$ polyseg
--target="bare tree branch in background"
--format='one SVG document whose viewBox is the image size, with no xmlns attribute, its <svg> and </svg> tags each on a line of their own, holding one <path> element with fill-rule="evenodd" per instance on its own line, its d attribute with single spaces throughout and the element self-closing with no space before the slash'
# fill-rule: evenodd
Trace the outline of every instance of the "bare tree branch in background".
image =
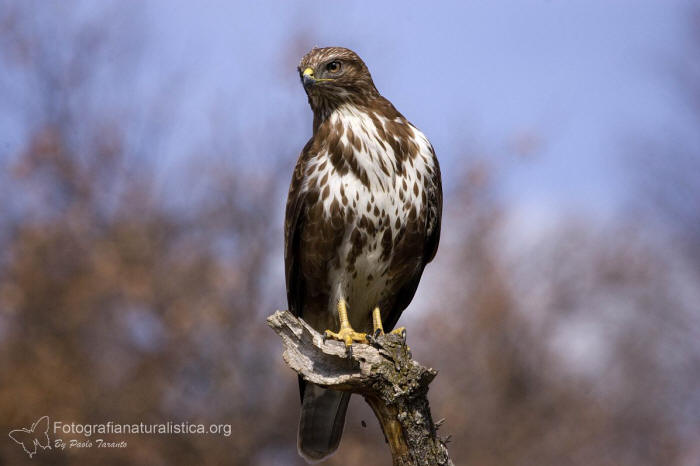
<svg viewBox="0 0 700 466">
<path fill-rule="evenodd" d="M 485 164 L 479 164 L 462 178 L 464 185 L 450 201 L 444 218 L 460 219 L 442 237 L 451 254 L 438 255 L 437 266 L 444 269 L 439 295 L 431 297 L 431 310 L 422 321 L 412 324 L 415 352 L 438 346 L 442 351 L 430 353 L 425 362 L 444 369 L 431 387 L 431 406 L 435 413 L 449 413 L 446 425 L 455 440 L 449 451 L 456 464 L 494 465 L 683 464 L 692 457 L 698 422 L 685 413 L 697 413 L 699 399 L 692 389 L 700 378 L 697 338 L 698 315 L 693 302 L 682 298 L 683 283 L 672 272 L 672 259 L 642 235 L 635 234 L 638 225 L 615 224 L 596 232 L 589 223 L 575 217 L 564 218 L 533 238 L 526 225 L 518 227 L 494 191 L 494 175 Z"/>
<path fill-rule="evenodd" d="M 263 345 L 261 317 L 250 311 L 263 301 L 263 282 L 269 262 L 272 219 L 258 214 L 274 208 L 276 180 L 250 177 L 243 168 L 217 165 L 216 153 L 199 160 L 207 191 L 204 195 L 191 189 L 199 184 L 193 171 L 176 194 L 192 198 L 185 211 L 173 204 L 170 193 L 158 194 L 153 152 L 171 131 L 162 113 L 148 114 L 161 128 L 141 128 L 144 111 L 154 103 L 108 97 L 132 92 L 123 72 L 138 74 L 139 51 L 127 47 L 139 32 L 139 9 L 113 9 L 110 15 L 78 19 L 67 4 L 43 4 L 38 12 L 29 4 L 6 3 L 0 9 L 0 53 L 3 71 L 27 84 L 25 91 L 10 96 L 11 87 L 2 91 L 1 102 L 19 101 L 16 124 L 16 150 L 2 155 L 8 210 L 2 213 L 0 284 L 0 422 L 6 431 L 23 425 L 39 411 L 53 420 L 84 423 L 181 421 L 233 424 L 232 436 L 132 437 L 126 450 L 108 451 L 55 452 L 34 460 L 47 463 L 156 464 L 246 464 L 260 452 L 257 441 L 270 426 L 255 424 L 261 412 L 275 418 L 272 393 L 256 389 L 276 371 L 266 363 L 265 352 L 249 350 Z M 18 464 L 25 452 L 6 442 L 0 442 L 0 462 Z M 48 25 L 41 20 L 52 16 Z"/>
</svg>

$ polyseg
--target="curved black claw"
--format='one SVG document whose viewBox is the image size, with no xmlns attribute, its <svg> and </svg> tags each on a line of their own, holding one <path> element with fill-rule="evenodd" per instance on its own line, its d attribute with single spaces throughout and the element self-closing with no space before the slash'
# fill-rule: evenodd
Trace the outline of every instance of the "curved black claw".
<svg viewBox="0 0 700 466">
<path fill-rule="evenodd" d="M 368 333 L 366 339 L 367 337 L 367 340 L 368 344 L 373 345 L 376 343 L 376 337 L 374 334 L 370 333 Z"/>
<path fill-rule="evenodd" d="M 380 332 L 376 332 L 373 334 L 368 334 L 367 336 L 367 340 L 370 345 L 376 348 L 380 348 L 381 344 L 379 343 L 378 338 L 382 333 Z"/>
</svg>

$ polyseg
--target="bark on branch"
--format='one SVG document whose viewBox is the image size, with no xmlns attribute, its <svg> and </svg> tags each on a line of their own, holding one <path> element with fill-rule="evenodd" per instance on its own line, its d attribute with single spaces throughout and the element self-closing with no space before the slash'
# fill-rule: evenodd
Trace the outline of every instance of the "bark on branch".
<svg viewBox="0 0 700 466">
<path fill-rule="evenodd" d="M 284 349 L 283 358 L 288 366 L 308 381 L 332 389 L 361 394 L 372 408 L 379 421 L 390 448 L 394 465 L 410 466 L 452 465 L 446 446 L 447 441 L 437 437 L 437 428 L 432 419 L 427 398 L 428 386 L 438 372 L 430 368 L 426 368 L 413 360 L 402 336 L 394 334 L 387 334 L 371 340 L 371 345 L 355 344 L 349 353 L 342 342 L 331 340 L 324 341 L 323 337 L 302 320 L 297 318 L 288 311 L 277 311 L 267 319 L 268 325 L 282 338 Z"/>
</svg>

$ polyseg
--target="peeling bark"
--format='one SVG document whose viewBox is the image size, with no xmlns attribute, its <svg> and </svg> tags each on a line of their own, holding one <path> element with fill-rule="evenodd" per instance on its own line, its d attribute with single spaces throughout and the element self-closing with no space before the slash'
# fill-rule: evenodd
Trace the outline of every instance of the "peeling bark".
<svg viewBox="0 0 700 466">
<path fill-rule="evenodd" d="M 349 352 L 342 342 L 331 340 L 324 341 L 323 337 L 302 320 L 295 317 L 288 311 L 277 311 L 267 319 L 268 325 L 282 338 L 284 349 L 283 358 L 288 366 L 308 381 L 335 390 L 348 391 L 362 395 L 373 410 L 379 421 L 390 448 L 394 466 L 419 466 L 452 465 L 446 446 L 447 441 L 437 437 L 437 426 L 432 419 L 427 398 L 428 386 L 437 374 L 434 369 L 424 367 L 412 359 L 404 337 L 394 334 L 389 334 L 370 339 L 370 344 L 354 344 Z"/>
</svg>

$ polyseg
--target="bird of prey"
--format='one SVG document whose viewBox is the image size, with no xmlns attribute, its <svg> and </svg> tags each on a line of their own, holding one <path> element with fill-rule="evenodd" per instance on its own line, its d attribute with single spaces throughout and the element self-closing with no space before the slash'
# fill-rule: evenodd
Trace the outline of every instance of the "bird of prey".
<svg viewBox="0 0 700 466">
<path fill-rule="evenodd" d="M 289 310 L 327 337 L 344 341 L 351 351 L 352 342 L 365 343 L 367 331 L 376 334 L 393 329 L 402 312 L 412 300 L 425 267 L 435 256 L 440 236 L 442 201 L 440 169 L 434 150 L 427 138 L 377 91 L 367 66 L 355 52 L 341 47 L 313 48 L 302 58 L 298 71 L 314 115 L 312 136 L 303 149 L 293 172 L 286 209 L 285 230 L 285 274 Z M 308 462 L 318 461 L 333 453 L 339 445 L 350 394 L 321 388 L 299 378 L 302 405 L 298 436 L 298 451 Z"/>
</svg>

